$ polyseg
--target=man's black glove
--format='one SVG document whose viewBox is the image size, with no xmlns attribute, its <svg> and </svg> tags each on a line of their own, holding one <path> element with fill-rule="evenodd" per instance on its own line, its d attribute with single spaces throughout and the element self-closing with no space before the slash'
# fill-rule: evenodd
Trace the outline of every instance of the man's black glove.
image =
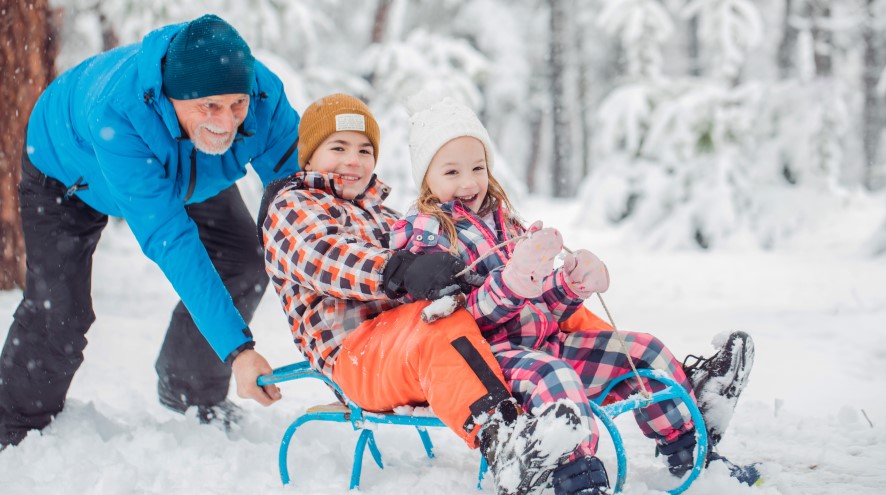
<svg viewBox="0 0 886 495">
<path fill-rule="evenodd" d="M 464 262 L 448 253 L 442 252 L 418 255 L 407 251 L 396 251 L 389 260 L 383 272 L 383 284 L 386 295 L 394 300 L 408 294 L 415 299 L 435 299 L 458 292 L 468 293 L 475 287 L 482 285 L 484 278 L 471 270 L 459 277 L 455 276 L 466 268 Z"/>
</svg>

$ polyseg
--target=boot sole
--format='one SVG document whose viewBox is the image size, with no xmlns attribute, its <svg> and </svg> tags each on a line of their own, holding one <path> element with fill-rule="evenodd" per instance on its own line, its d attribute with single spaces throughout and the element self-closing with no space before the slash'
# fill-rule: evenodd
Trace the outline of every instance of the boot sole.
<svg viewBox="0 0 886 495">
<path fill-rule="evenodd" d="M 750 372 L 753 366 L 755 351 L 753 341 L 747 333 L 739 331 L 730 334 L 726 343 L 722 350 L 712 358 L 715 368 L 721 368 L 728 358 L 727 370 L 731 370 L 731 374 L 713 377 L 708 374 L 700 378 L 699 382 L 694 388 L 699 407 L 705 419 L 712 419 L 706 427 L 711 435 L 711 444 L 716 445 L 719 441 L 730 420 L 738 399 L 747 384 Z M 717 409 L 716 418 L 711 412 Z"/>
</svg>

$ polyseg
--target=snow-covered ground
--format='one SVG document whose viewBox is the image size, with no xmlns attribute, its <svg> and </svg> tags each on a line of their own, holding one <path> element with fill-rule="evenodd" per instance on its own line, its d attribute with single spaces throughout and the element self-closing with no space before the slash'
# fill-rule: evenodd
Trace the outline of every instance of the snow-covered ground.
<svg viewBox="0 0 886 495">
<path fill-rule="evenodd" d="M 880 494 L 886 487 L 886 261 L 867 259 L 850 246 L 858 246 L 850 221 L 834 224 L 836 238 L 822 240 L 817 249 L 797 247 L 783 252 L 652 252 L 630 248 L 615 231 L 578 229 L 575 204 L 530 198 L 521 209 L 531 220 L 537 216 L 562 229 L 568 246 L 592 248 L 609 266 L 613 283 L 605 298 L 620 328 L 654 332 L 679 356 L 710 352 L 709 342 L 716 333 L 741 328 L 753 334 L 757 349 L 755 369 L 720 451 L 736 462 L 764 462 L 767 484 L 750 489 L 730 480 L 722 467 L 706 471 L 687 494 Z M 289 464 L 295 484 L 281 488 L 276 465 L 279 440 L 288 423 L 309 406 L 330 401 L 332 395 L 316 382 L 283 384 L 284 399 L 268 409 L 234 398 L 248 413 L 243 425 L 229 435 L 163 409 L 156 401 L 153 363 L 176 297 L 157 268 L 143 257 L 125 225 L 112 221 L 96 253 L 93 288 L 97 321 L 90 331 L 86 361 L 74 379 L 66 409 L 43 434 L 33 434 L 19 446 L 0 453 L 0 493 L 7 495 L 56 494 L 193 494 L 278 493 L 333 494 L 347 492 L 355 434 L 347 424 L 310 424 L 300 429 L 293 443 Z M 424 458 L 417 434 L 403 427 L 381 427 L 376 433 L 387 467 L 379 471 L 366 456 L 361 490 L 367 494 L 475 494 L 478 454 L 467 449 L 452 433 L 442 429 L 430 431 L 438 452 L 435 460 Z M 628 495 L 657 494 L 672 485 L 660 459 L 654 459 L 652 443 L 641 436 L 629 417 L 618 419 L 629 451 Z M 276 367 L 299 359 L 272 289 L 267 292 L 252 325 L 260 350 Z M 0 339 L 5 337 L 20 292 L 0 292 Z M 613 478 L 614 453 L 604 439 L 601 455 Z"/>
</svg>

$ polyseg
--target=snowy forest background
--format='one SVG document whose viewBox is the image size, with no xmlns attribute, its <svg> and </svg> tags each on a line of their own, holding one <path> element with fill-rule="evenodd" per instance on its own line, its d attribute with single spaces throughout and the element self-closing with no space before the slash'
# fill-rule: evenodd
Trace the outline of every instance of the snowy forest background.
<svg viewBox="0 0 886 495">
<path fill-rule="evenodd" d="M 62 13 L 59 72 L 96 52 L 135 41 L 156 27 L 214 12 L 229 20 L 253 47 L 258 57 L 282 77 L 292 106 L 301 111 L 315 98 L 340 90 L 368 100 L 383 129 L 378 174 L 398 192 L 393 205 L 403 209 L 416 194 L 408 174 L 406 100 L 421 89 L 456 95 L 477 109 L 498 147 L 497 173 L 515 196 L 530 193 L 583 201 L 578 227 L 616 226 L 626 240 L 657 248 L 778 248 L 820 243 L 849 222 L 862 232 L 853 241 L 861 254 L 882 255 L 886 250 L 886 140 L 882 139 L 886 117 L 886 0 L 384 0 L 357 2 L 340 0 L 221 0 L 209 1 L 53 0 Z"/>
<path fill-rule="evenodd" d="M 55 60 L 57 73 L 100 51 L 137 40 L 159 26 L 216 12 L 237 27 L 261 59 L 282 77 L 291 104 L 301 112 L 313 99 L 340 90 L 368 100 L 383 129 L 378 174 L 395 189 L 389 204 L 403 211 L 417 194 L 408 171 L 406 99 L 423 88 L 460 97 L 477 109 L 497 144 L 496 171 L 525 218 L 561 228 L 568 246 L 590 248 L 605 260 L 613 278 L 605 299 L 621 329 L 654 332 L 679 357 L 712 352 L 709 343 L 720 332 L 741 328 L 752 334 L 757 345 L 754 370 L 720 450 L 737 463 L 762 462 L 766 482 L 761 488 L 740 485 L 715 466 L 703 473 L 686 495 L 880 495 L 886 486 L 886 262 L 886 75 L 886 0 L 219 0 L 211 1 L 53 0 L 52 30 L 39 31 L 39 20 L 20 21 L 22 11 L 41 19 L 45 0 L 0 0 L 0 68 L 0 108 L 0 263 L 21 262 L 22 245 L 7 241 L 17 213 L 13 197 L 26 108 L 5 104 L 31 101 L 51 76 L 34 70 Z M 154 364 L 176 296 L 158 268 L 144 256 L 125 224 L 114 220 L 105 231 L 94 258 L 93 298 L 97 320 L 88 333 L 86 360 L 75 376 L 64 411 L 47 429 L 0 453 L 0 494 L 171 495 L 251 493 L 328 495 L 346 493 L 356 435 L 348 425 L 300 428 L 289 456 L 295 486 L 281 487 L 275 465 L 281 433 L 305 408 L 334 399 L 321 383 L 286 384 L 282 401 L 269 408 L 229 395 L 246 413 L 243 423 L 228 434 L 167 410 L 157 403 Z M 438 457 L 431 462 L 422 456 L 414 432 L 390 426 L 376 432 L 387 468 L 379 471 L 366 460 L 361 492 L 367 495 L 485 493 L 476 491 L 477 456 L 447 430 L 431 431 Z M 617 420 L 628 451 L 629 473 L 624 495 L 660 495 L 675 484 L 629 416 Z M 275 292 L 268 290 L 251 323 L 259 350 L 274 367 L 300 360 Z M 4 340 L 22 291 L 0 289 L 0 340 Z M 248 206 L 256 208 L 262 190 L 256 177 L 248 176 L 240 185 Z M 603 440 L 599 454 L 614 477 L 612 442 Z M 44 60 L 9 57 L 15 51 Z"/>
</svg>

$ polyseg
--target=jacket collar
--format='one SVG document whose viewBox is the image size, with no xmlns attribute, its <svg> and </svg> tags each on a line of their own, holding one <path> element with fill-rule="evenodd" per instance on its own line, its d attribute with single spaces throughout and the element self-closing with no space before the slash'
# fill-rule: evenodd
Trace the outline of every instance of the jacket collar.
<svg viewBox="0 0 886 495">
<path fill-rule="evenodd" d="M 463 218 L 473 218 L 482 221 L 480 215 L 474 212 L 460 201 L 456 199 L 445 203 L 440 204 L 440 208 L 445 212 L 451 215 L 456 220 Z M 498 205 L 492 213 L 497 224 L 504 218 L 504 210 L 501 205 Z"/>
<path fill-rule="evenodd" d="M 495 225 L 494 229 L 490 229 L 479 215 L 467 207 L 457 200 L 454 200 L 440 205 L 442 210 L 452 215 L 453 220 L 457 221 L 463 219 L 471 223 L 481 232 L 488 232 L 493 235 L 490 241 L 496 241 L 494 243 L 504 240 L 508 240 L 514 237 L 515 233 L 507 226 L 509 225 L 506 213 L 502 205 L 497 205 L 492 213 Z M 505 249 L 508 254 L 512 253 L 515 244 L 511 244 L 506 245 Z"/>
<path fill-rule="evenodd" d="M 297 189 L 317 189 L 342 199 L 339 193 L 343 187 L 343 182 L 341 176 L 335 173 L 307 172 L 304 171 L 294 174 L 293 179 Z M 367 187 L 364 192 L 357 196 L 353 201 L 358 202 L 381 203 L 389 196 L 391 189 L 373 174 Z"/>
</svg>

